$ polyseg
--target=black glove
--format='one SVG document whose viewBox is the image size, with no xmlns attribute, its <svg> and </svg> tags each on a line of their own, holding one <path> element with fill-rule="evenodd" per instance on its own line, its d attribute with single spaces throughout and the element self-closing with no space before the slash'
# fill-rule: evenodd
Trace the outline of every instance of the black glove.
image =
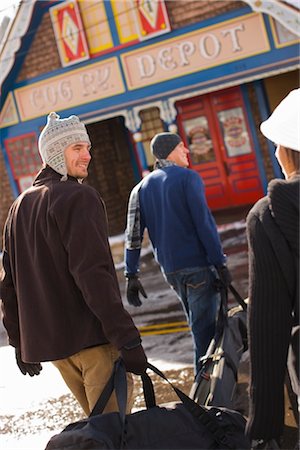
<svg viewBox="0 0 300 450">
<path fill-rule="evenodd" d="M 269 440 L 257 439 L 259 440 L 252 440 L 251 445 L 251 450 L 261 450 L 259 449 L 266 450 L 274 450 L 278 449 L 279 450 L 280 448 L 279 444 L 276 439 L 273 438 Z"/>
<path fill-rule="evenodd" d="M 145 354 L 144 349 L 140 343 L 133 347 L 129 347 L 125 346 L 120 349 L 121 356 L 124 362 L 125 366 L 127 372 L 131 372 L 137 375 L 140 375 L 146 371 L 147 367 L 147 358 Z"/>
<path fill-rule="evenodd" d="M 19 348 L 16 348 L 15 351 L 16 361 L 18 366 L 20 370 L 23 375 L 29 374 L 31 377 L 35 375 L 39 375 L 41 370 L 42 370 L 42 367 L 40 363 L 26 363 L 22 361 L 21 357 L 21 353 Z"/>
<path fill-rule="evenodd" d="M 225 264 L 221 266 L 217 266 L 216 269 L 219 276 L 219 280 L 216 281 L 222 282 L 221 283 L 222 287 L 228 288 L 232 281 L 232 277 L 226 265 Z"/>
<path fill-rule="evenodd" d="M 139 296 L 139 292 L 144 296 L 142 297 L 147 298 L 147 295 L 137 275 L 132 275 L 134 276 L 127 276 L 126 289 L 127 295 L 127 299 L 129 304 L 137 307 L 142 305 L 142 301 L 141 301 Z"/>
</svg>

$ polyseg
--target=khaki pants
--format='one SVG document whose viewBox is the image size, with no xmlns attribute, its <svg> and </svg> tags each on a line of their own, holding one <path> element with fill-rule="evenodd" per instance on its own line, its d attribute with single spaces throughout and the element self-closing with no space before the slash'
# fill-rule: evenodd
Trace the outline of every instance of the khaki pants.
<svg viewBox="0 0 300 450">
<path fill-rule="evenodd" d="M 78 401 L 87 416 L 90 414 L 110 376 L 112 371 L 114 362 L 119 356 L 118 350 L 110 344 L 106 344 L 85 349 L 65 359 L 53 361 L 53 363 L 59 370 L 65 382 Z M 127 397 L 127 413 L 130 413 L 133 403 L 133 382 L 132 375 L 127 373 L 128 396 Z M 118 411 L 118 406 L 114 391 L 104 410 L 105 413 Z"/>
</svg>

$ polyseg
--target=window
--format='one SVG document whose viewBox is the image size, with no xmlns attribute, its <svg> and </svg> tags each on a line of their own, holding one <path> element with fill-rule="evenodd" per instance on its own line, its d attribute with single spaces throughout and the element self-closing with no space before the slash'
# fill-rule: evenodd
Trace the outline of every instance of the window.
<svg viewBox="0 0 300 450">
<path fill-rule="evenodd" d="M 136 25 L 135 6 L 134 1 L 130 0 L 112 0 L 111 2 L 115 20 L 120 42 L 124 43 L 138 39 L 138 35 Z"/>
<path fill-rule="evenodd" d="M 142 137 L 142 141 L 148 165 L 151 168 L 154 162 L 154 159 L 150 150 L 150 142 L 154 135 L 164 131 L 163 123 L 160 117 L 160 111 L 158 107 L 153 107 L 141 111 L 140 116 L 142 123 L 141 129 Z"/>
<path fill-rule="evenodd" d="M 7 139 L 4 142 L 7 153 L 14 178 L 18 181 L 21 192 L 30 186 L 37 172 L 41 169 L 42 163 L 38 150 L 37 143 L 37 138 L 35 133 L 31 133 L 19 137 Z"/>
<path fill-rule="evenodd" d="M 109 48 L 113 47 L 113 43 L 109 25 L 103 0 L 80 0 L 78 2 L 82 19 L 84 25 L 85 33 L 87 38 L 89 49 L 91 55 L 98 53 Z"/>
</svg>

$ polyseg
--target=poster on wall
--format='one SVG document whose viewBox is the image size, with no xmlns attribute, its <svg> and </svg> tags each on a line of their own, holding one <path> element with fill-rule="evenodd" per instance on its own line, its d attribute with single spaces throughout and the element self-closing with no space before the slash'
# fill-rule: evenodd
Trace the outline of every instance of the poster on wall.
<svg viewBox="0 0 300 450">
<path fill-rule="evenodd" d="M 50 8 L 50 14 L 62 66 L 69 66 L 82 61 L 89 59 L 89 54 L 88 47 L 79 10 L 76 1 L 72 0 L 68 0 Z"/>
<path fill-rule="evenodd" d="M 207 119 L 205 116 L 201 116 L 191 119 L 185 120 L 183 123 L 184 128 L 188 143 L 188 147 L 190 151 L 190 155 L 193 165 L 198 164 L 210 162 L 216 159 Z"/>
<path fill-rule="evenodd" d="M 234 157 L 246 154 L 251 153 L 251 148 L 249 135 L 246 126 L 242 108 L 238 107 L 219 112 L 218 117 L 221 127 L 224 141 L 227 153 L 229 157 Z"/>
<path fill-rule="evenodd" d="M 136 13 L 138 21 L 138 28 L 140 40 L 148 39 L 158 35 L 163 34 L 171 30 L 167 12 L 165 4 L 163 0 L 136 0 Z"/>
</svg>

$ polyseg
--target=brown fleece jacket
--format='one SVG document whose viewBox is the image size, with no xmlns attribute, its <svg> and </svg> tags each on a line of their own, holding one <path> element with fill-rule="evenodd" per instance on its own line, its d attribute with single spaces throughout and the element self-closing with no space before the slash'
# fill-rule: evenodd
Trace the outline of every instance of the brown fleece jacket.
<svg viewBox="0 0 300 450">
<path fill-rule="evenodd" d="M 139 334 L 130 316 L 123 307 L 113 262 L 108 241 L 107 220 L 104 205 L 97 191 L 91 187 L 80 183 L 74 178 L 69 177 L 67 181 L 61 181 L 61 176 L 47 166 L 38 175 L 32 187 L 18 197 L 10 209 L 4 231 L 3 261 L 4 273 L 1 284 L 1 297 L 3 302 L 4 324 L 9 336 L 9 343 L 16 347 L 21 347 L 22 359 L 26 362 L 52 361 L 70 356 L 84 348 L 110 342 L 119 349 L 133 340 L 139 339 Z"/>
</svg>

